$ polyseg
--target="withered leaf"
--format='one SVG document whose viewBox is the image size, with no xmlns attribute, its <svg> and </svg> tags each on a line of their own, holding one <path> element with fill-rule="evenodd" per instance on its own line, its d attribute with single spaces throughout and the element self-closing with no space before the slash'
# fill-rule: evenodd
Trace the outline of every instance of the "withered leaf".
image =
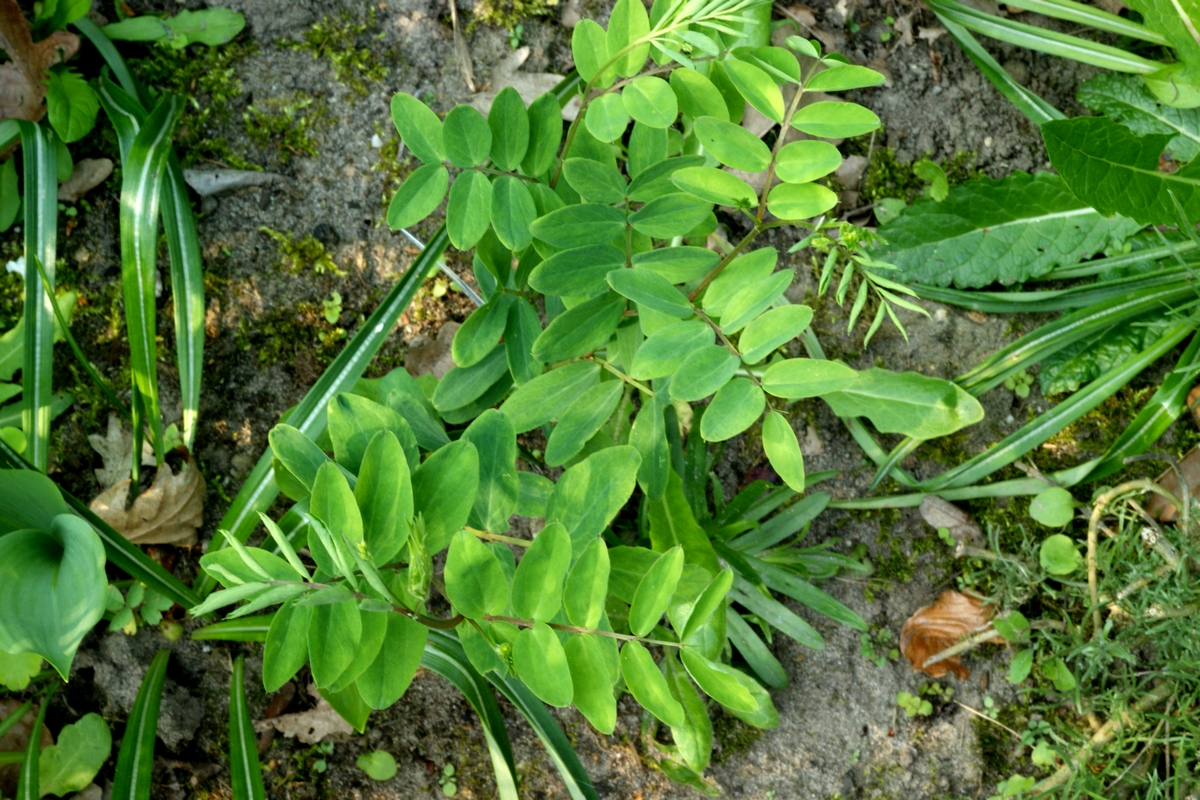
<svg viewBox="0 0 1200 800">
<path fill-rule="evenodd" d="M 133 441 L 132 432 L 123 427 L 120 420 L 114 413 L 109 416 L 106 435 L 90 434 L 88 438 L 89 444 L 102 457 L 104 468 L 93 470 L 97 480 L 103 489 L 108 489 L 123 479 L 127 478 L 131 474 Z M 143 439 L 141 465 L 146 466 L 153 466 L 156 460 L 150 441 Z"/>
<path fill-rule="evenodd" d="M 952 671 L 959 680 L 969 677 L 970 673 L 957 655 L 926 667 L 923 666 L 928 659 L 957 643 L 965 637 L 983 630 L 995 614 L 995 609 L 976 597 L 951 590 L 943 593 L 934 604 L 920 608 L 906 621 L 902 629 L 900 644 L 901 650 L 914 669 L 922 670 L 935 679 Z M 1001 642 L 1005 641 L 998 636 L 990 641 Z"/>
<path fill-rule="evenodd" d="M 0 0 L 0 44 L 12 61 L 0 64 L 0 119 L 40 120 L 46 111 L 43 101 L 46 93 L 49 68 L 70 58 L 78 51 L 80 45 L 77 35 L 64 31 L 57 31 L 41 41 L 34 43 L 26 20 L 17 0 Z"/>
<path fill-rule="evenodd" d="M 1179 469 L 1187 483 L 1189 498 L 1195 498 L 1200 492 L 1200 445 L 1188 452 L 1179 462 Z M 1146 503 L 1146 511 L 1154 518 L 1164 522 L 1171 522 L 1177 515 L 1178 509 L 1161 495 L 1152 493 Z M 1158 476 L 1155 482 L 1182 500 L 1183 494 L 1179 476 L 1174 467 L 1169 467 Z"/>
<path fill-rule="evenodd" d="M 919 508 L 920 513 L 925 522 L 933 528 L 946 528 L 957 543 L 978 547 L 986 543 L 982 532 L 971 516 L 954 505 L 935 495 L 928 495 L 923 498 Z"/>
<path fill-rule="evenodd" d="M 261 733 L 272 728 L 285 736 L 310 745 L 316 744 L 332 734 L 353 734 L 353 727 L 340 717 L 328 702 L 310 687 L 309 692 L 317 697 L 317 706 L 306 711 L 283 715 L 254 722 L 255 731 Z"/>
<path fill-rule="evenodd" d="M 160 466 L 150 487 L 134 501 L 132 507 L 126 509 L 130 488 L 130 479 L 123 480 L 99 495 L 90 504 L 91 509 L 134 544 L 169 544 L 183 546 L 193 546 L 197 540 L 197 531 L 203 521 L 204 481 L 194 463 L 189 460 L 183 470 L 176 476 L 166 462 Z"/>
</svg>

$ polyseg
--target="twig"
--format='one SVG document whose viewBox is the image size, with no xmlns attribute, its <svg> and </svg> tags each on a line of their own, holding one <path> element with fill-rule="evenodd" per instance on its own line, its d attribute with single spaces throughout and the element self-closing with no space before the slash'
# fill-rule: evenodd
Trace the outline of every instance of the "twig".
<svg viewBox="0 0 1200 800">
<path fill-rule="evenodd" d="M 958 701 L 952 701 L 957 705 L 972 714 L 980 718 L 998 726 L 1009 732 L 1020 741 L 1022 735 L 995 719 L 973 708 Z"/>
</svg>

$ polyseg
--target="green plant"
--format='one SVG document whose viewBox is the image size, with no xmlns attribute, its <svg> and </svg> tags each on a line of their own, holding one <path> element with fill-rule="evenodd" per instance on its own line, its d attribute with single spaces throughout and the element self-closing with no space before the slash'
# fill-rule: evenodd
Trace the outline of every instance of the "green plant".
<svg viewBox="0 0 1200 800">
<path fill-rule="evenodd" d="M 900 692 L 896 698 L 897 705 L 905 711 L 907 717 L 912 718 L 918 716 L 929 716 L 933 711 L 933 707 L 930 701 L 906 692 Z"/>
<path fill-rule="evenodd" d="M 389 780 L 397 774 L 397 767 L 394 757 L 388 752 L 381 750 L 377 750 L 360 754 L 356 762 L 359 768 L 368 774 L 373 780 L 382 781 Z M 452 770 L 452 765 L 447 765 Z"/>
<path fill-rule="evenodd" d="M 369 46 L 359 46 L 366 36 L 376 28 L 376 8 L 369 8 L 365 20 L 360 20 L 349 12 L 343 11 L 336 17 L 328 15 L 304 32 L 301 42 L 281 41 L 281 45 L 292 49 L 308 51 L 314 59 L 323 57 L 329 60 L 339 82 L 349 87 L 354 96 L 365 97 L 368 93 L 370 84 L 382 81 L 389 73 L 388 66 L 374 54 Z"/>
<path fill-rule="evenodd" d="M 455 779 L 456 771 L 453 764 L 447 763 L 444 767 L 438 779 L 438 783 L 444 796 L 451 797 L 457 795 L 457 783 Z"/>
<path fill-rule="evenodd" d="M 239 655 L 234 662 L 230 693 L 229 756 L 233 800 L 265 800 L 266 796 L 257 749 L 257 738 L 246 701 L 244 681 L 244 656 Z M 392 766 L 394 775 L 394 760 Z"/>
</svg>

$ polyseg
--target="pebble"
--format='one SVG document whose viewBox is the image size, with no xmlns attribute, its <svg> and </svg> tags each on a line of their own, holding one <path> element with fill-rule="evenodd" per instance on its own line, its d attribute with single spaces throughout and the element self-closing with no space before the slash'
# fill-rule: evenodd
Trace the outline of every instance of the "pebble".
<svg viewBox="0 0 1200 800">
<path fill-rule="evenodd" d="M 374 149 L 379 149 L 383 146 L 383 141 L 377 133 L 372 135 L 370 142 L 371 147 Z"/>
</svg>

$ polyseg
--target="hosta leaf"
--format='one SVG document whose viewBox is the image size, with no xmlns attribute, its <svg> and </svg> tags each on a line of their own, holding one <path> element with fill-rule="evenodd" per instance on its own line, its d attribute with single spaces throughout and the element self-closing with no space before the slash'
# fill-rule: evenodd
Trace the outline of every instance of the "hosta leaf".
<svg viewBox="0 0 1200 800">
<path fill-rule="evenodd" d="M 1175 202 L 1180 204 L 1189 219 L 1200 219 L 1200 162 L 1194 161 L 1173 174 L 1158 171 L 1159 158 L 1172 137 L 1154 134 L 1139 137 L 1123 125 L 1103 117 L 1083 117 L 1074 119 L 1051 121 L 1041 128 L 1051 162 L 1071 191 L 1103 214 L 1124 213 L 1141 223 L 1177 223 L 1179 218 Z"/>
<path fill-rule="evenodd" d="M 979 401 L 955 384 L 941 379 L 924 376 L 914 372 L 897 373 L 878 368 L 857 372 L 855 380 L 843 389 L 822 396 L 838 416 L 866 416 L 882 433 L 901 433 L 921 440 L 947 435 L 983 419 L 984 413 Z"/>
<path fill-rule="evenodd" d="M 747 378 L 735 378 L 717 392 L 701 420 L 701 435 L 705 441 L 724 441 L 746 430 L 759 418 L 765 407 L 765 396 L 762 389 Z"/>
<path fill-rule="evenodd" d="M 879 229 L 888 244 L 874 250 L 872 256 L 895 265 L 904 280 L 942 286 L 953 284 L 965 288 L 978 288 L 997 282 L 1008 285 L 1039 277 L 1056 267 L 1078 263 L 1138 230 L 1141 226 L 1124 216 L 1105 217 L 1074 196 L 1063 179 L 1050 173 L 1015 172 L 1004 180 L 980 179 L 952 187 L 946 200 L 937 203 L 923 197 L 903 211 L 900 217 Z"/>
</svg>

